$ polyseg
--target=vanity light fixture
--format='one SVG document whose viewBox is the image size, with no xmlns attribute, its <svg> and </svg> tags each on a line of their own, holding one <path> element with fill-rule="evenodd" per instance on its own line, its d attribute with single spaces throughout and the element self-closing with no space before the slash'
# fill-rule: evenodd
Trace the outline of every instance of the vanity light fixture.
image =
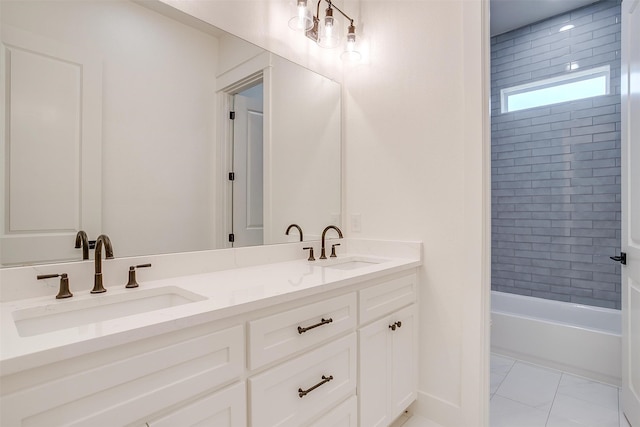
<svg viewBox="0 0 640 427">
<path fill-rule="evenodd" d="M 315 15 L 311 15 L 307 7 L 307 0 L 297 0 L 296 5 L 296 15 L 289 20 L 289 25 L 291 29 L 304 31 L 306 36 L 324 48 L 337 48 L 341 43 L 341 32 L 337 21 L 334 16 L 334 11 L 339 12 L 343 17 L 349 21 L 346 40 L 345 49 L 341 55 L 341 59 L 353 62 L 358 62 L 361 58 L 361 54 L 356 49 L 356 33 L 354 20 L 337 7 L 331 0 L 324 0 L 328 4 L 323 18 L 320 17 L 320 6 L 323 0 L 318 1 Z"/>
</svg>

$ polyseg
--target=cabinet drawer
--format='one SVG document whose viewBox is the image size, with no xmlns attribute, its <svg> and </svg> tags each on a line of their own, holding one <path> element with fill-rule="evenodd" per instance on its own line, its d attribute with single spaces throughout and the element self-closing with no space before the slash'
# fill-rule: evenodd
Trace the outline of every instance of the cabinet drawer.
<svg viewBox="0 0 640 427">
<path fill-rule="evenodd" d="M 241 382 L 229 387 L 185 405 L 169 414 L 158 419 L 147 423 L 146 426 L 151 427 L 173 427 L 177 426 L 184 427 L 200 426 L 221 427 L 235 427 L 246 426 L 246 404 L 245 383 Z"/>
<path fill-rule="evenodd" d="M 251 370 L 299 351 L 309 348 L 338 334 L 355 328 L 357 320 L 357 300 L 355 292 L 294 309 L 249 322 L 249 366 Z"/>
<path fill-rule="evenodd" d="M 328 413 L 309 425 L 309 427 L 357 427 L 358 423 L 357 410 L 357 396 L 353 396 L 333 409 Z"/>
<path fill-rule="evenodd" d="M 360 312 L 359 318 L 361 324 L 365 323 L 390 313 L 416 301 L 417 295 L 417 277 L 415 273 L 384 282 L 378 285 L 363 289 L 359 292 Z"/>
<path fill-rule="evenodd" d="M 298 427 L 343 401 L 348 396 L 355 393 L 356 383 L 356 335 L 353 333 L 302 356 L 275 367 L 249 380 L 251 408 L 251 427 L 275 426 L 282 427 L 288 426 Z"/>
<path fill-rule="evenodd" d="M 139 353 L 119 359 L 119 348 L 110 349 L 109 362 L 87 370 L 73 371 L 73 361 L 65 368 L 69 374 L 54 380 L 44 382 L 2 397 L 2 412 L 0 424 L 9 426 L 18 425 L 42 426 L 63 425 L 70 426 L 93 425 L 126 425 L 140 420 L 151 414 L 206 391 L 240 376 L 243 372 L 244 358 L 244 336 L 242 325 L 181 340 L 175 340 L 169 345 L 160 337 L 149 340 L 161 342 L 155 349 L 153 344 Z"/>
</svg>

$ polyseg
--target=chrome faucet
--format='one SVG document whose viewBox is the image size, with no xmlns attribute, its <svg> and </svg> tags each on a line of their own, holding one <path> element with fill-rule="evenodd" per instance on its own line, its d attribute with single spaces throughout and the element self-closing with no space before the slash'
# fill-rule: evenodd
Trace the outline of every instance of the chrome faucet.
<svg viewBox="0 0 640 427">
<path fill-rule="evenodd" d="M 102 248 L 104 244 L 104 246 L 106 253 L 105 259 L 113 259 L 113 254 L 112 245 L 108 236 L 103 234 L 96 239 L 95 254 L 95 265 L 94 286 L 90 293 L 100 293 L 107 292 L 103 285 L 102 274 Z"/>
<path fill-rule="evenodd" d="M 89 258 L 89 243 L 87 235 L 85 231 L 81 230 L 77 232 L 75 242 L 75 248 L 81 248 L 82 246 L 83 254 L 83 260 L 88 260 Z"/>
<path fill-rule="evenodd" d="M 299 232 L 300 240 L 298 241 L 302 242 L 303 240 L 303 232 L 300 226 L 296 224 L 293 224 L 289 225 L 285 233 L 287 235 L 289 235 L 290 230 L 293 228 L 297 228 Z"/>
<path fill-rule="evenodd" d="M 338 233 L 339 238 L 343 238 L 343 235 L 341 231 L 338 227 L 333 225 L 329 225 L 323 230 L 321 240 L 322 238 L 321 256 L 318 258 L 322 260 L 327 259 L 325 251 L 325 237 L 328 230 L 333 229 Z"/>
</svg>

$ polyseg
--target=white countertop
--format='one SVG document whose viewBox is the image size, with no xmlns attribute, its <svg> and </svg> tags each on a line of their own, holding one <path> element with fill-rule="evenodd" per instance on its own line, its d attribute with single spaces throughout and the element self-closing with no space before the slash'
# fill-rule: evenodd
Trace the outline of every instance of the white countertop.
<svg viewBox="0 0 640 427">
<path fill-rule="evenodd" d="M 287 261 L 148 281 L 141 280 L 138 274 L 139 289 L 126 289 L 122 286 L 108 288 L 108 292 L 103 294 L 90 294 L 88 290 L 74 291 L 74 297 L 62 300 L 47 296 L 10 301 L 0 304 L 1 333 L 0 350 L 0 374 L 5 375 L 55 361 L 152 336 L 244 313 L 277 304 L 346 287 L 361 282 L 419 266 L 421 262 L 420 257 L 402 258 L 377 257 L 369 255 L 345 254 L 336 259 L 311 262 L 304 260 Z M 123 297 L 166 287 L 199 295 L 203 300 L 162 309 L 29 336 L 20 336 L 14 321 L 14 311 L 37 307 L 54 310 L 64 310 L 64 304 L 77 304 L 84 300 L 98 301 L 102 298 L 113 298 L 121 293 Z M 359 259 L 378 262 L 348 270 L 326 267 L 327 263 L 337 263 Z"/>
</svg>

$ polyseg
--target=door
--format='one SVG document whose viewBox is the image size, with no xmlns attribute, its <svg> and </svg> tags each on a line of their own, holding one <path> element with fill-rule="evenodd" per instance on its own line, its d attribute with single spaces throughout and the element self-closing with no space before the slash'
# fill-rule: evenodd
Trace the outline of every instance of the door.
<svg viewBox="0 0 640 427">
<path fill-rule="evenodd" d="M 259 84 L 238 94 L 234 95 L 234 106 L 235 116 L 233 128 L 233 171 L 234 175 L 232 195 L 232 226 L 234 238 L 233 247 L 262 245 L 263 241 L 263 102 L 262 90 L 263 85 Z"/>
<path fill-rule="evenodd" d="M 416 320 L 417 313 L 415 304 L 412 305 L 396 313 L 392 319 L 398 327 L 391 334 L 393 340 L 392 347 L 392 358 L 391 379 L 392 383 L 391 394 L 391 419 L 397 418 L 417 397 L 418 379 L 418 353 L 417 349 L 418 343 L 417 326 L 418 322 Z"/>
<path fill-rule="evenodd" d="M 623 320 L 622 375 L 622 408 L 627 418 L 633 427 L 640 427 L 640 119 L 640 0 L 624 0 L 622 4 L 622 83 L 621 91 L 622 105 L 622 251 L 627 253 L 627 266 L 622 268 L 622 316 Z"/>
<path fill-rule="evenodd" d="M 359 412 L 360 425 L 370 427 L 385 427 L 391 421 L 388 416 L 389 410 L 390 369 L 391 363 L 391 343 L 392 339 L 389 327 L 390 317 L 386 317 L 360 329 L 359 334 L 359 386 L 358 390 L 360 411 Z"/>
<path fill-rule="evenodd" d="M 101 100 L 102 82 L 100 61 L 87 52 L 23 30 L 3 26 L 0 53 L 0 66 L 3 78 L 0 83 L 4 108 L 1 120 L 3 136 L 0 143 L 0 160 L 3 172 L 0 177 L 1 196 L 0 201 L 0 264 L 5 266 L 81 259 L 81 251 L 74 248 L 76 231 L 84 229 L 91 239 L 95 239 L 101 230 Z"/>
</svg>

